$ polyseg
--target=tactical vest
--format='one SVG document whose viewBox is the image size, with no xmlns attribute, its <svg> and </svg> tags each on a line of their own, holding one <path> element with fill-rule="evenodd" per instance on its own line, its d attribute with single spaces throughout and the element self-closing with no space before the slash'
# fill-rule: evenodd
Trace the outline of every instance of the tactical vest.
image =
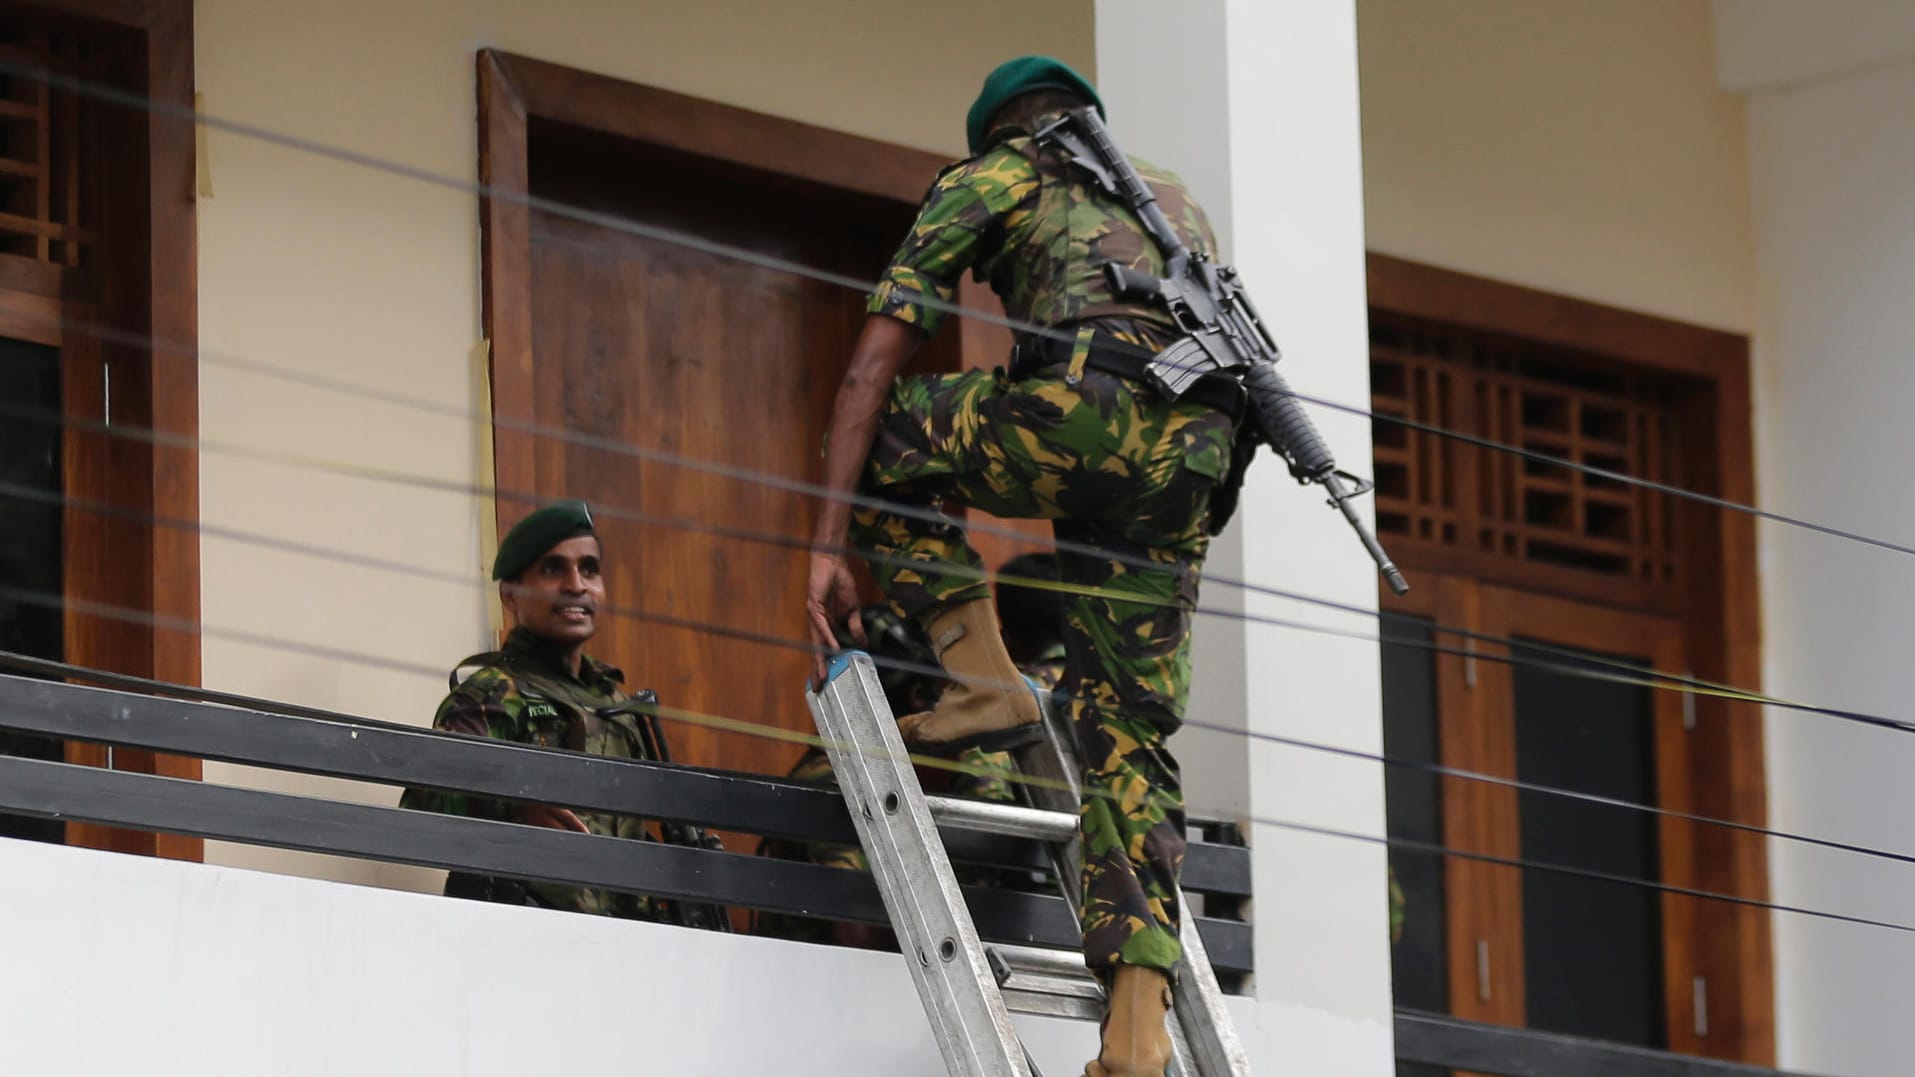
<svg viewBox="0 0 1915 1077">
<path fill-rule="evenodd" d="M 645 689 L 613 705 L 593 708 L 576 701 L 574 687 L 515 660 L 512 654 L 494 651 L 471 656 L 454 667 L 448 681 L 455 690 L 462 681 L 461 670 L 492 667 L 507 671 L 527 705 L 523 717 L 530 732 L 525 743 L 618 758 L 652 759 L 658 755 L 644 717 L 647 709 L 656 705 L 656 695 Z"/>
<path fill-rule="evenodd" d="M 656 695 L 647 689 L 608 706 L 592 708 L 576 699 L 577 688 L 530 666 L 503 651 L 473 655 L 456 665 L 447 679 L 454 690 L 465 680 L 464 671 L 488 667 L 505 670 L 526 705 L 522 717 L 527 728 L 524 743 L 617 758 L 649 759 L 658 757 L 648 730 L 646 709 L 656 704 Z M 660 912 L 652 899 L 539 881 L 523 881 L 455 872 L 447 878 L 447 895 L 598 913 L 653 918 Z M 577 814 L 593 834 L 636 840 L 648 840 L 642 819 L 583 811 Z"/>
<path fill-rule="evenodd" d="M 1174 319 L 1158 304 L 1115 296 L 1101 267 L 1111 261 L 1159 276 L 1166 271 L 1161 253 L 1130 209 L 1095 187 L 1084 170 L 1072 167 L 1067 155 L 1053 147 L 1039 147 L 1032 138 L 1018 134 L 998 144 L 1030 160 L 1040 177 L 1032 230 L 1025 242 L 1009 246 L 975 268 L 1004 302 L 1008 319 L 1050 327 L 1103 318 L 1120 318 L 1162 327 L 1166 334 L 1177 334 Z M 1214 252 L 1214 242 L 1206 222 L 1177 177 L 1138 160 L 1135 165 L 1155 193 L 1169 221 L 1192 250 Z"/>
</svg>

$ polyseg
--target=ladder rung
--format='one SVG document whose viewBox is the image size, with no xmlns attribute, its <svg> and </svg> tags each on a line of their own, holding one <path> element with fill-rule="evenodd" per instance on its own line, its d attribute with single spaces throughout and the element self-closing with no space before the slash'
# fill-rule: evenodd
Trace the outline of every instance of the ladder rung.
<svg viewBox="0 0 1915 1077">
<path fill-rule="evenodd" d="M 1002 961 L 1002 968 L 1008 975 L 999 986 L 1006 1005 L 1012 1012 L 1093 1020 L 1101 1019 L 1104 990 L 1090 974 L 1079 952 L 1001 944 L 992 947 L 991 952 Z"/>
<path fill-rule="evenodd" d="M 931 815 L 938 823 L 965 830 L 1029 838 L 1045 842 L 1069 841 L 1078 834 L 1078 818 L 1073 814 L 984 801 L 947 797 L 925 797 Z"/>
<path fill-rule="evenodd" d="M 1007 1010 L 1020 1014 L 1060 1017 L 1088 1021 L 1099 1021 L 1102 1016 L 1102 996 L 1084 997 L 1039 989 L 1027 990 L 1014 983 L 1001 991 Z"/>
<path fill-rule="evenodd" d="M 993 944 L 990 948 L 1003 958 L 1005 962 L 1014 973 L 1025 972 L 1065 977 L 1077 977 L 1090 981 L 1090 974 L 1079 951 L 1008 944 Z"/>
</svg>

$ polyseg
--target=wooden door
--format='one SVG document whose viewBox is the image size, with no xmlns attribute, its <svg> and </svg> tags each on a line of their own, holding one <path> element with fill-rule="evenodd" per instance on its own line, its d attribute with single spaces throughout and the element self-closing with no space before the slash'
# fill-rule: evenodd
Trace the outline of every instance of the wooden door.
<svg viewBox="0 0 1915 1077">
<path fill-rule="evenodd" d="M 695 245 L 709 242 L 861 279 L 875 279 L 911 219 L 911 205 L 535 123 L 528 143 L 532 192 L 682 234 L 690 243 L 539 212 L 531 214 L 534 392 L 540 421 L 576 436 L 569 444 L 545 438 L 536 448 L 538 495 L 583 497 L 593 504 L 604 548 L 609 599 L 615 608 L 589 651 L 626 669 L 629 687 L 652 687 L 666 705 L 710 717 L 667 723 L 675 759 L 699 765 L 782 774 L 800 751 L 796 742 L 738 730 L 741 722 L 808 734 L 812 723 L 802 695 L 808 668 L 801 594 L 817 501 L 792 485 L 814 483 L 836 388 L 863 317 L 864 292 Z M 920 356 L 915 370 L 956 367 L 955 333 Z"/>
<path fill-rule="evenodd" d="M 1485 584 L 1464 577 L 1428 576 L 1420 592 L 1391 605 L 1418 620 L 1395 622 L 1385 647 L 1386 754 L 1481 774 L 1505 783 L 1393 767 L 1389 779 L 1392 834 L 1474 855 L 1443 857 L 1411 849 L 1392 852 L 1392 869 L 1408 894 L 1407 924 L 1395 950 L 1400 1003 L 1482 1021 L 1591 1035 L 1697 1053 L 1695 993 L 1696 900 L 1573 873 L 1597 872 L 1693 887 L 1691 823 L 1590 800 L 1599 797 L 1691 812 L 1689 722 L 1681 694 L 1648 688 L 1635 671 L 1685 669 L 1679 621 Z M 1431 629 L 1433 623 L 1520 642 L 1516 648 Z M 1577 962 L 1593 960 L 1614 975 L 1606 986 L 1576 972 Z M 1506 781 L 1585 794 L 1582 800 L 1518 789 Z M 1570 872 L 1510 866 L 1516 861 L 1556 865 Z M 1577 919 L 1590 906 L 1604 909 L 1595 919 Z M 1438 1072 L 1409 1066 L 1405 1075 Z"/>
</svg>

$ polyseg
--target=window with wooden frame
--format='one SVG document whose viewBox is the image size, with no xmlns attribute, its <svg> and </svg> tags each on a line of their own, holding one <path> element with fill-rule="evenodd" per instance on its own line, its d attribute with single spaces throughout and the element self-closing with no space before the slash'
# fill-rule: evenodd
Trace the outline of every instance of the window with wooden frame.
<svg viewBox="0 0 1915 1077">
<path fill-rule="evenodd" d="M 1522 563 L 1539 579 L 1559 567 L 1625 587 L 1643 604 L 1670 604 L 1680 592 L 1677 521 L 1668 495 L 1599 474 L 1598 470 L 1680 487 L 1685 485 L 1679 426 L 1694 380 L 1527 341 L 1377 311 L 1370 325 L 1372 402 L 1377 414 L 1418 424 L 1378 423 L 1375 432 L 1378 532 L 1393 548 L 1426 547 L 1437 557 L 1451 551 L 1492 566 Z M 1493 451 L 1420 428 L 1461 431 L 1536 455 Z M 1572 470 L 1541 460 L 1554 457 L 1595 470 Z"/>
<path fill-rule="evenodd" d="M 1616 473 L 1748 504 L 1753 498 L 1746 338 L 1374 255 L 1369 266 L 1378 529 L 1414 586 L 1408 597 L 1383 594 L 1386 754 L 1489 776 L 1492 782 L 1391 767 L 1388 780 L 1391 835 L 1477 856 L 1435 856 L 1399 848 L 1391 864 L 1409 899 L 1405 930 L 1395 947 L 1399 1004 L 1760 1064 L 1773 1063 L 1771 955 L 1766 911 L 1592 877 L 1597 874 L 1765 900 L 1766 849 L 1749 833 L 1614 806 L 1617 801 L 1758 825 L 1765 819 L 1760 708 L 1656 687 L 1652 671 L 1759 688 L 1753 524 L 1750 517 L 1615 479 Z M 1568 459 L 1593 470 L 1568 470 L 1541 458 Z M 1529 458 L 1480 444 L 1514 445 Z"/>
<path fill-rule="evenodd" d="M 8 383 L 7 500 L 0 518 L 0 547 L 18 555 L 0 559 L 0 586 L 7 588 L 11 643 L 31 653 L 107 670 L 189 683 L 199 679 L 197 495 L 197 421 L 194 128 L 191 120 L 105 96 L 130 94 L 169 109 L 193 106 L 191 1 L 48 0 L 0 4 L 0 354 Z M 200 841 L 68 823 L 40 836 L 81 844 L 188 858 L 200 856 Z M 199 761 L 72 744 L 52 750 L 73 762 L 197 778 Z"/>
</svg>

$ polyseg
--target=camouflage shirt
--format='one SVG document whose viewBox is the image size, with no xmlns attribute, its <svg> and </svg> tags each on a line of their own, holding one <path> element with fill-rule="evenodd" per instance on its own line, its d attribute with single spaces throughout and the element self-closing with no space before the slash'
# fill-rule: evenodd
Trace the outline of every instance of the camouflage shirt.
<svg viewBox="0 0 1915 1077">
<path fill-rule="evenodd" d="M 1095 187 L 1082 169 L 1072 166 L 1060 150 L 1038 148 L 1033 139 L 1021 134 L 999 140 L 978 156 L 945 168 L 927 193 L 916 220 L 870 298 L 868 311 L 891 316 L 935 335 L 947 311 L 925 303 L 925 296 L 952 304 L 960 276 L 968 268 L 999 296 L 1009 319 L 1050 327 L 1094 319 L 1128 319 L 1148 342 L 1161 345 L 1176 336 L 1169 311 L 1154 303 L 1119 299 L 1110 292 L 1101 267 L 1111 261 L 1162 276 L 1164 258 L 1130 209 Z M 1215 256 L 1215 238 L 1205 215 L 1177 176 L 1132 158 L 1170 222 L 1190 249 Z M 1039 118 L 1038 127 L 1056 116 Z"/>
<path fill-rule="evenodd" d="M 457 684 L 439 707 L 434 722 L 435 729 L 525 744 L 564 748 L 618 758 L 649 758 L 637 715 L 607 711 L 625 700 L 622 671 L 585 656 L 575 677 L 554 647 L 521 628 L 510 633 L 502 649 Z M 650 900 L 640 896 L 545 883 L 526 883 L 525 890 L 537 904 L 602 914 L 648 918 L 652 915 Z M 502 821 L 518 821 L 518 807 L 512 803 L 463 793 L 409 788 L 401 798 L 400 807 Z M 594 834 L 644 840 L 647 836 L 641 819 L 578 810 L 577 815 Z"/>
</svg>

